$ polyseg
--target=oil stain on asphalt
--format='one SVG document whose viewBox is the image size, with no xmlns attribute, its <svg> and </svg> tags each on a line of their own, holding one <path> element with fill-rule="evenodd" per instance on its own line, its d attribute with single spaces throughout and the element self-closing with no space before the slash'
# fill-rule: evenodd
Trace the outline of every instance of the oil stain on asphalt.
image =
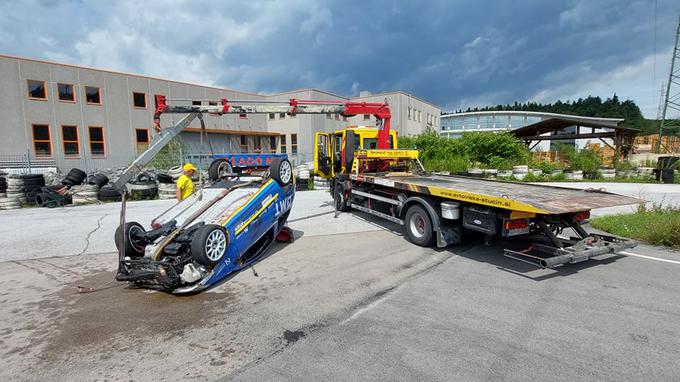
<svg viewBox="0 0 680 382">
<path fill-rule="evenodd" d="M 161 292 L 150 291 L 127 287 L 123 284 L 115 282 L 92 293 L 78 293 L 74 285 L 103 285 L 112 279 L 112 272 L 100 272 L 73 284 L 73 288 L 64 288 L 55 295 L 60 304 L 68 305 L 69 309 L 53 327 L 52 336 L 47 338 L 47 345 L 42 355 L 43 360 L 48 361 L 57 359 L 72 351 L 78 351 L 85 347 L 99 345 L 112 351 L 120 350 L 144 343 L 148 337 L 161 335 L 167 339 L 183 335 L 185 330 L 200 326 L 211 320 L 222 308 L 236 301 L 236 294 L 228 291 L 217 293 L 203 293 L 190 296 L 176 296 Z M 55 301 L 48 303 L 53 307 Z"/>
</svg>

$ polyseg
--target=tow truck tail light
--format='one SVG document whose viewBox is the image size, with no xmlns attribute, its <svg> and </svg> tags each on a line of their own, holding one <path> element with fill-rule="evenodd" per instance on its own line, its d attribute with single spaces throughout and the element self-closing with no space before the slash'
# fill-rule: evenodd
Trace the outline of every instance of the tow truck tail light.
<svg viewBox="0 0 680 382">
<path fill-rule="evenodd" d="M 504 220 L 503 225 L 503 236 L 507 237 L 512 236 L 527 234 L 530 232 L 530 219 L 523 218 L 521 219 Z"/>
<path fill-rule="evenodd" d="M 519 229 L 525 228 L 529 226 L 529 223 L 527 219 L 517 219 L 513 220 L 506 220 L 505 223 L 505 228 L 506 230 Z"/>
<path fill-rule="evenodd" d="M 590 215 L 590 212 L 588 211 L 581 211 L 583 212 L 579 212 L 574 215 L 574 221 L 576 222 L 580 222 L 589 219 Z"/>
</svg>

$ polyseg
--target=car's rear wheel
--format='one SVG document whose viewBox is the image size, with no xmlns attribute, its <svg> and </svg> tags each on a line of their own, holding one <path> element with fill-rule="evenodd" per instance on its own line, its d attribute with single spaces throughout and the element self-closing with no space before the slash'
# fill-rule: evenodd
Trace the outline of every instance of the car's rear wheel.
<svg viewBox="0 0 680 382">
<path fill-rule="evenodd" d="M 218 263 L 223 258 L 226 253 L 227 247 L 229 243 L 228 235 L 224 227 L 213 224 L 207 224 L 198 228 L 193 237 L 191 243 L 191 255 L 196 262 L 205 266 L 212 266 Z"/>
<path fill-rule="evenodd" d="M 290 162 L 285 158 L 280 157 L 273 160 L 270 169 L 270 173 L 273 179 L 274 179 L 282 186 L 290 184 L 292 180 L 293 175 L 292 166 Z"/>
<path fill-rule="evenodd" d="M 144 255 L 144 251 L 146 244 L 138 239 L 142 235 L 145 233 L 144 228 L 138 222 L 129 222 L 125 224 L 125 255 L 132 257 L 141 257 Z M 121 225 L 115 231 L 114 241 L 117 248 L 120 251 L 123 246 L 121 244 Z"/>
<path fill-rule="evenodd" d="M 412 243 L 420 246 L 427 247 L 433 243 L 434 235 L 432 223 L 428 212 L 422 207 L 414 203 L 407 211 L 405 218 L 406 233 Z"/>
<path fill-rule="evenodd" d="M 226 159 L 215 159 L 210 165 L 208 171 L 209 179 L 212 181 L 216 181 L 226 176 L 226 174 L 230 174 L 234 172 L 231 165 Z"/>
</svg>

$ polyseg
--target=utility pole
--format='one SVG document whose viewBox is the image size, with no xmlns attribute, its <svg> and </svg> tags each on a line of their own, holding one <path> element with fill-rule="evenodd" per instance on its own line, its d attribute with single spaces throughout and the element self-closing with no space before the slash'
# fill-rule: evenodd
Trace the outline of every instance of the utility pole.
<svg viewBox="0 0 680 382">
<path fill-rule="evenodd" d="M 663 105 L 658 141 L 656 149 L 658 153 L 662 153 L 662 138 L 664 128 L 669 127 L 680 127 L 680 118 L 667 118 L 668 107 L 676 111 L 676 112 L 680 112 L 680 88 L 680 49 L 679 45 L 680 33 L 680 15 L 678 18 L 678 25 L 676 30 L 674 47 L 671 59 L 671 63 L 668 81 L 666 85 L 665 98 Z"/>
</svg>

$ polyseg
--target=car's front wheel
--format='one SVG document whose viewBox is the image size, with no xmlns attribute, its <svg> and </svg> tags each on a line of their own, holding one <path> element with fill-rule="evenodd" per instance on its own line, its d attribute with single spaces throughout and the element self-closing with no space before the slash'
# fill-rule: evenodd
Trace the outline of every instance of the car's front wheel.
<svg viewBox="0 0 680 382">
<path fill-rule="evenodd" d="M 193 237 L 191 243 L 191 255 L 196 262 L 205 266 L 212 266 L 218 263 L 223 258 L 226 253 L 227 247 L 229 243 L 228 235 L 224 227 L 213 224 L 206 224 L 197 229 Z"/>
<path fill-rule="evenodd" d="M 279 158 L 274 159 L 270 167 L 270 173 L 273 179 L 274 179 L 278 182 L 280 186 L 285 186 L 291 183 L 293 175 L 292 167 L 291 163 L 287 159 L 279 157 Z"/>
<path fill-rule="evenodd" d="M 124 245 L 125 255 L 131 257 L 140 257 L 144 256 L 144 250 L 147 244 L 139 238 L 144 235 L 145 231 L 141 224 L 134 222 L 127 222 L 124 227 L 125 229 L 125 241 Z M 114 236 L 114 240 L 116 247 L 119 251 L 123 248 L 121 226 L 116 229 Z"/>
</svg>

